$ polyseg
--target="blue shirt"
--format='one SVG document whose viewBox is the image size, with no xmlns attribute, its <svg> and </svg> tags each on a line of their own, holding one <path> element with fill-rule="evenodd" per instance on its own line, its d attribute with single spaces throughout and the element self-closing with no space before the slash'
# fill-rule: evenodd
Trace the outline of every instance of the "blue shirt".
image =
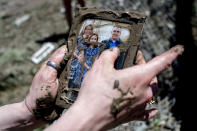
<svg viewBox="0 0 197 131">
<path fill-rule="evenodd" d="M 110 42 L 110 48 L 115 47 L 113 46 L 117 46 L 117 39 L 115 42 L 111 41 Z"/>
<path fill-rule="evenodd" d="M 71 83 L 75 86 L 72 88 L 79 88 L 81 84 L 81 80 L 80 79 L 82 75 L 81 76 L 82 71 L 81 73 L 82 66 L 79 60 L 75 58 L 76 59 L 73 59 L 70 67 L 69 78 L 68 76 L 70 83 Z M 78 56 L 80 55 L 80 52 L 78 48 L 79 46 L 84 48 L 87 49 L 88 47 L 84 44 L 82 42 L 82 37 L 79 37 L 77 41 L 77 47 L 75 51 Z M 70 88 L 69 86 L 68 88 Z"/>
</svg>

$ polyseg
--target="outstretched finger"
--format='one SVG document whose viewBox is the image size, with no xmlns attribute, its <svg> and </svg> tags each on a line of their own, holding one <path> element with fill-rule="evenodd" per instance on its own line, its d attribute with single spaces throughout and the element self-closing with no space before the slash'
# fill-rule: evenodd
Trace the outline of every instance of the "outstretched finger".
<svg viewBox="0 0 197 131">
<path fill-rule="evenodd" d="M 158 74 L 163 71 L 170 66 L 175 59 L 180 55 L 182 54 L 184 50 L 183 46 L 179 45 L 176 46 L 165 52 L 159 56 L 156 57 L 150 61 L 144 66 L 143 73 L 144 78 L 146 78 L 146 84 L 149 84 L 154 77 Z"/>
</svg>

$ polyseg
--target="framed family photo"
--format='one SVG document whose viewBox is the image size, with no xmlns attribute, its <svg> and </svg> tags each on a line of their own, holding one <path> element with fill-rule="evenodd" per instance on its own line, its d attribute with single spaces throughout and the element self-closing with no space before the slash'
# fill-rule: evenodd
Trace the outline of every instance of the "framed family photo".
<svg viewBox="0 0 197 131">
<path fill-rule="evenodd" d="M 99 55 L 105 50 L 115 47 L 118 47 L 120 50 L 120 54 L 115 63 L 114 68 L 118 70 L 131 66 L 134 64 L 136 54 L 139 47 L 140 39 L 142 30 L 146 17 L 143 15 L 134 11 L 126 12 L 108 10 L 93 8 L 81 8 L 75 17 L 74 22 L 71 29 L 67 43 L 68 53 L 65 57 L 63 63 L 63 70 L 60 75 L 59 82 L 60 86 L 58 90 L 58 94 L 56 100 L 56 107 L 63 109 L 67 109 L 73 104 L 76 99 L 82 82 L 85 75 L 91 67 L 94 62 L 95 58 Z"/>
</svg>

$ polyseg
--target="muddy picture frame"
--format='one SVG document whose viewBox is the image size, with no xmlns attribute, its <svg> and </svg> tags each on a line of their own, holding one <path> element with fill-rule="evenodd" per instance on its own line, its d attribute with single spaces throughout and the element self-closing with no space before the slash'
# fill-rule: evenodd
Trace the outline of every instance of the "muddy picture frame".
<svg viewBox="0 0 197 131">
<path fill-rule="evenodd" d="M 127 43 L 122 45 L 124 46 L 119 46 L 120 52 L 125 52 L 124 59 L 124 63 L 122 64 L 122 68 L 125 68 L 133 65 L 134 63 L 135 57 L 140 44 L 140 40 L 143 26 L 146 18 L 146 16 L 137 12 L 133 11 L 123 12 L 125 11 L 116 11 L 103 9 L 91 8 L 80 8 L 78 12 L 77 12 L 70 31 L 67 43 L 66 44 L 68 52 L 65 56 L 64 59 L 61 64 L 61 70 L 58 75 L 59 79 L 59 86 L 57 95 L 55 103 L 56 108 L 53 112 L 50 117 L 51 120 L 55 117 L 60 116 L 60 115 L 64 109 L 65 112 L 74 102 L 76 98 L 79 91 L 79 88 L 69 88 L 68 85 L 68 78 L 70 70 L 70 68 L 73 58 L 73 54 L 76 48 L 77 44 L 76 44 L 80 33 L 79 33 L 85 20 L 92 20 L 109 21 L 116 24 L 122 25 L 126 26 L 124 28 L 128 29 L 129 33 L 130 33 L 128 38 L 126 42 Z M 104 50 L 105 50 L 102 45 L 100 53 Z"/>
</svg>

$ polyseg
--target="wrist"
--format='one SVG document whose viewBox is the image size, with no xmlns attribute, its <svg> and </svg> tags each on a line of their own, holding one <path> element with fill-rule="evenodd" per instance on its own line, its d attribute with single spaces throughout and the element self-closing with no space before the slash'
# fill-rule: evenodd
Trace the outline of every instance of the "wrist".
<svg viewBox="0 0 197 131">
<path fill-rule="evenodd" d="M 21 102 L 22 106 L 23 106 L 25 111 L 27 115 L 34 117 L 33 111 L 29 106 L 27 103 L 27 99 L 26 101 L 27 97 L 25 100 Z"/>
<path fill-rule="evenodd" d="M 37 122 L 37 121 L 41 123 L 39 124 L 46 124 L 47 122 L 40 119 L 38 119 L 36 118 L 34 113 L 33 112 L 33 111 L 28 105 L 26 101 L 26 98 L 25 100 L 21 102 L 22 108 L 23 106 L 23 111 L 26 117 L 30 119 L 35 122 Z"/>
<path fill-rule="evenodd" d="M 113 118 L 111 116 L 108 110 L 109 110 L 108 107 L 101 108 L 95 109 L 95 107 L 90 107 L 87 103 L 84 103 L 80 101 L 76 101 L 69 109 L 69 110 L 60 117 L 53 125 L 46 129 L 49 130 L 64 130 L 68 131 L 72 130 L 79 131 L 98 131 L 104 129 L 105 125 L 112 121 Z"/>
<path fill-rule="evenodd" d="M 18 130 L 29 130 L 34 129 L 44 124 L 43 122 L 39 121 L 36 120 L 33 115 L 27 108 L 24 102 L 23 100 L 23 102 L 11 104 L 3 106 L 0 109 L 0 115 L 1 113 L 0 122 L 0 130 L 13 130 L 11 129 Z"/>
<path fill-rule="evenodd" d="M 26 100 L 23 101 L 19 103 L 21 108 L 20 111 L 21 109 L 22 115 L 23 113 L 25 117 L 30 119 L 34 119 L 34 115 L 33 114 L 30 110 L 26 103 Z"/>
<path fill-rule="evenodd" d="M 81 101 L 77 101 L 73 106 L 73 107 L 72 111 L 75 112 L 71 114 L 75 114 L 76 118 L 74 119 L 78 120 L 81 119 L 81 121 L 79 121 L 78 126 L 79 130 L 94 131 L 98 131 L 102 129 L 111 119 L 111 117 L 108 110 L 109 108 L 106 106 L 105 108 L 104 106 L 98 107 L 96 110 L 94 106 L 89 106 L 94 104 L 87 103 L 85 100 L 84 103 Z"/>
<path fill-rule="evenodd" d="M 27 123 L 29 123 L 30 126 L 31 124 L 33 129 L 35 126 L 35 128 L 40 126 L 46 124 L 46 122 L 41 120 L 36 119 L 35 115 L 34 114 L 30 109 L 27 104 L 25 99 L 24 101 L 23 101 L 19 103 L 21 108 L 21 110 L 20 108 L 22 115 L 23 113 L 24 119 Z"/>
</svg>

